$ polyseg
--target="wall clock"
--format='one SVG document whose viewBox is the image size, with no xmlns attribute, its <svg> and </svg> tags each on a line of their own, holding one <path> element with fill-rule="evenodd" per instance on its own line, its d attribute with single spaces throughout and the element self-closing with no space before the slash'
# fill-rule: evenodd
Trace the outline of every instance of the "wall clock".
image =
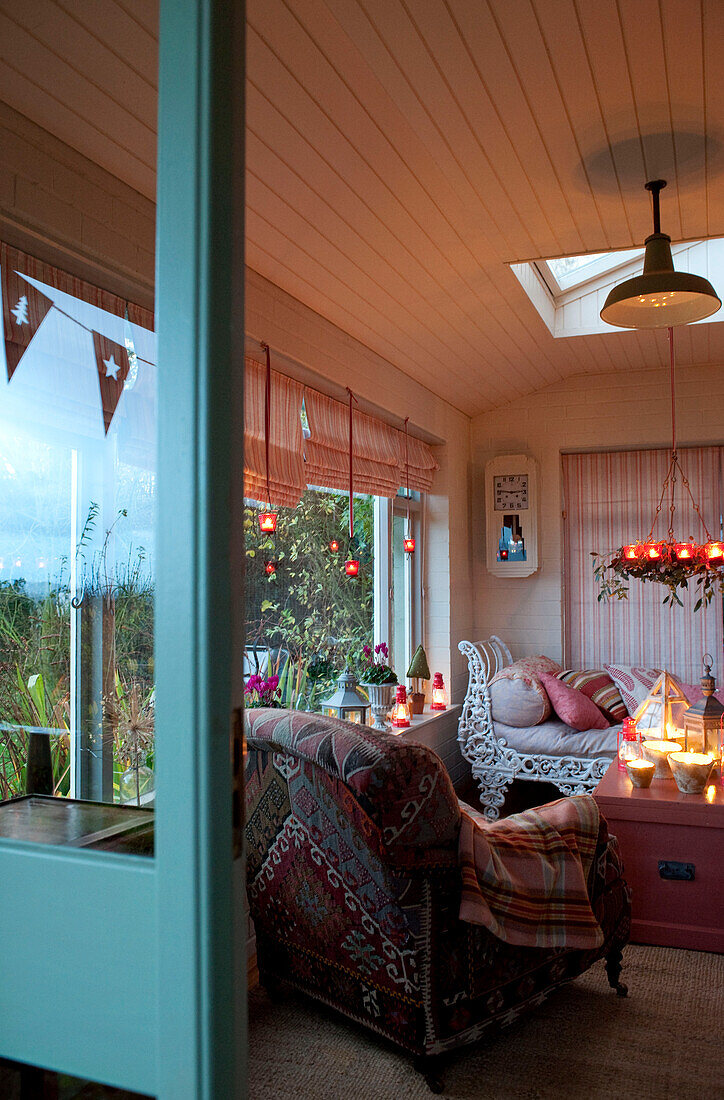
<svg viewBox="0 0 724 1100">
<path fill-rule="evenodd" d="M 529 576 L 538 570 L 538 468 L 535 460 L 524 455 L 505 455 L 487 461 L 485 468 L 486 546 L 486 563 L 489 571 L 497 576 L 520 577 Z"/>
</svg>

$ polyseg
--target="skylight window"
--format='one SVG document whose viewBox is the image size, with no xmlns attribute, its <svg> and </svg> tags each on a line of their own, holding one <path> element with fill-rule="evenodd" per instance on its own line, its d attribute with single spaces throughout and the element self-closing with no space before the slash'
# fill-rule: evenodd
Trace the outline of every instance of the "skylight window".
<svg viewBox="0 0 724 1100">
<path fill-rule="evenodd" d="M 554 277 L 558 289 L 562 292 L 604 275 L 629 262 L 643 255 L 644 250 L 639 248 L 629 250 L 595 254 L 590 254 L 566 257 L 545 261 L 547 267 Z"/>
<path fill-rule="evenodd" d="M 553 336 L 557 338 L 627 331 L 614 328 L 601 320 L 600 313 L 609 292 L 615 284 L 640 274 L 643 266 L 644 247 L 627 250 L 512 263 L 510 267 Z M 724 286 L 724 238 L 713 238 L 701 241 L 683 242 L 672 246 L 675 269 L 703 275 L 721 290 Z M 724 319 L 724 309 L 713 316 L 695 323 L 721 323 Z"/>
</svg>

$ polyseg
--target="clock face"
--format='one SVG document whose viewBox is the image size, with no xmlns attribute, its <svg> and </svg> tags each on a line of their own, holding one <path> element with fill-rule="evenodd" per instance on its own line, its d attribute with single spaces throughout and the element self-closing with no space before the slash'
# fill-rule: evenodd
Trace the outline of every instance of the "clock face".
<svg viewBox="0 0 724 1100">
<path fill-rule="evenodd" d="M 527 510 L 529 506 L 528 483 L 528 474 L 495 475 L 493 480 L 494 494 L 494 511 Z"/>
</svg>

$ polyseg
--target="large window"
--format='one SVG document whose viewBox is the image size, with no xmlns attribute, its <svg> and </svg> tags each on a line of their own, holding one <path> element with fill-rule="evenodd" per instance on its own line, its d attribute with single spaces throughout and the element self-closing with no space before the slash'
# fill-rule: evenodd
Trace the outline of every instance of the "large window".
<svg viewBox="0 0 724 1100">
<path fill-rule="evenodd" d="M 401 543 L 406 522 L 406 503 L 368 495 L 355 495 L 355 540 L 352 556 L 360 562 L 359 575 L 351 578 L 345 574 L 345 560 L 350 557 L 347 495 L 337 491 L 309 488 L 296 508 L 279 508 L 276 534 L 261 535 L 258 524 L 259 503 L 247 500 L 245 507 L 246 674 L 279 675 L 281 704 L 302 709 L 317 709 L 347 664 L 359 663 L 363 646 L 386 641 L 399 682 L 404 683 L 414 642 L 418 640 L 415 555 L 405 554 Z M 411 526 L 416 531 L 421 505 L 418 499 L 411 502 Z"/>
<path fill-rule="evenodd" d="M 1 253 L 5 360 L 0 369 L 0 797 L 4 799 L 32 791 L 108 801 L 139 801 L 151 797 L 153 761 L 153 621 L 155 446 L 155 344 L 151 314 L 3 246 Z"/>
</svg>

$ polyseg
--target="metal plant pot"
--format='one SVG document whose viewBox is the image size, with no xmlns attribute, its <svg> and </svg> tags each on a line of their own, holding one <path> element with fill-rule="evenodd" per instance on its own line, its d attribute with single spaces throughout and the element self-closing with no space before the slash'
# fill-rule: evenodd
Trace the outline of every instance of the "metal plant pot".
<svg viewBox="0 0 724 1100">
<path fill-rule="evenodd" d="M 387 731 L 392 728 L 385 718 L 393 705 L 396 683 L 390 683 L 382 684 L 364 683 L 360 685 L 364 688 L 368 695 L 374 720 L 371 728 L 382 731 Z"/>
</svg>

